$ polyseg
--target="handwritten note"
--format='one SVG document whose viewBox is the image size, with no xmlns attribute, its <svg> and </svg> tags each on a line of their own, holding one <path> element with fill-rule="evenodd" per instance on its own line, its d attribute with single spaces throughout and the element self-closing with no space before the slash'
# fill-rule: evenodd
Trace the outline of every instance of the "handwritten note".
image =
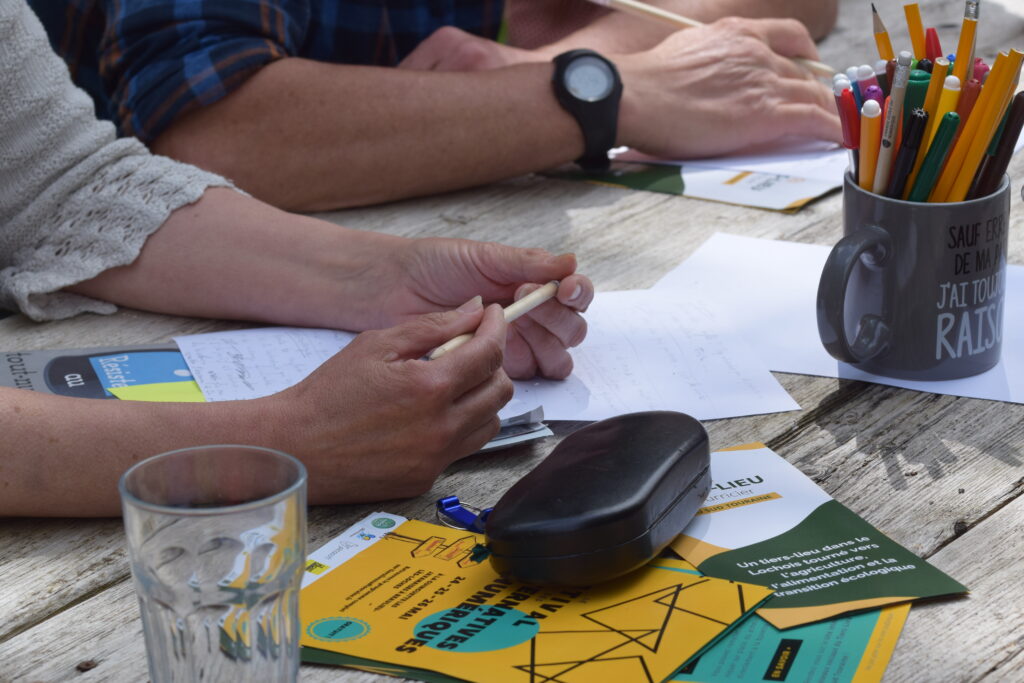
<svg viewBox="0 0 1024 683">
<path fill-rule="evenodd" d="M 274 394 L 299 382 L 356 337 L 354 333 L 317 329 L 273 327 L 182 336 L 175 339 L 203 393 L 209 401 L 235 400 L 257 398 Z"/>
<path fill-rule="evenodd" d="M 723 338 L 714 332 L 713 312 L 699 303 L 682 303 L 679 298 L 648 291 L 600 293 L 587 313 L 589 332 L 584 344 L 572 351 L 576 369 L 566 381 L 540 380 L 515 382 L 515 397 L 499 415 L 503 420 L 523 411 L 524 407 L 543 405 L 546 419 L 594 420 L 640 410 L 676 410 L 707 419 L 792 410 L 800 408 L 741 340 Z M 351 333 L 285 327 L 211 333 L 176 338 L 197 382 L 210 401 L 265 397 L 300 381 L 355 337 Z"/>
<path fill-rule="evenodd" d="M 239 400 L 264 397 L 278 392 L 300 382 L 354 339 L 357 334 L 349 332 L 307 328 L 273 327 L 182 336 L 175 339 L 196 381 L 208 401 Z M 536 409 L 539 403 L 528 404 L 514 397 L 498 414 L 500 419 L 507 420 Z"/>
</svg>

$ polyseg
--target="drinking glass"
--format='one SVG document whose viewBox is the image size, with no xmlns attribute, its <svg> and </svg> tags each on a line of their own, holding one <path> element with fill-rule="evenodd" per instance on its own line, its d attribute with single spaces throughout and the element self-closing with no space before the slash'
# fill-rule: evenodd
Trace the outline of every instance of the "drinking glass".
<svg viewBox="0 0 1024 683">
<path fill-rule="evenodd" d="M 298 460 L 281 452 L 265 448 L 235 445 L 189 447 L 157 455 L 131 466 L 119 482 L 130 561 L 143 623 L 149 669 L 153 683 L 192 681 L 296 681 L 299 663 L 298 595 L 305 554 L 306 470 Z"/>
</svg>

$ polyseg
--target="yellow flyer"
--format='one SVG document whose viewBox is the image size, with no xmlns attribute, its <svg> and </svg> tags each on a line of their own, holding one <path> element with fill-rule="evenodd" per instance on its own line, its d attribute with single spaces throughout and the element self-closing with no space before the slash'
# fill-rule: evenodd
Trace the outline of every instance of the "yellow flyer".
<svg viewBox="0 0 1024 683">
<path fill-rule="evenodd" d="M 693 655 L 701 651 L 770 596 L 770 588 L 701 576 L 682 562 L 664 559 L 617 580 L 590 588 L 541 588 L 498 578 L 480 551 L 481 535 L 410 520 L 303 589 L 300 602 L 303 647 L 336 654 L 410 671 L 434 672 L 461 680 L 518 683 L 547 679 L 570 683 L 600 680 L 658 682 L 666 680 Z"/>
</svg>

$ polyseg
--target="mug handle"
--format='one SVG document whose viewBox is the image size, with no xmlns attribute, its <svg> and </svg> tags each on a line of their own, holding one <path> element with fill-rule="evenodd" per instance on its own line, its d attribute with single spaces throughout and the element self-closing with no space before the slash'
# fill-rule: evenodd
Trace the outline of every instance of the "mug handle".
<svg viewBox="0 0 1024 683">
<path fill-rule="evenodd" d="M 891 339 L 891 328 L 880 316 L 872 314 L 862 315 L 856 339 L 849 344 L 845 326 L 845 304 L 849 279 L 856 264 L 862 255 L 871 250 L 879 250 L 882 254 L 874 261 L 877 266 L 884 266 L 891 256 L 891 240 L 887 232 L 880 227 L 868 225 L 842 238 L 831 250 L 822 272 L 817 295 L 817 321 L 820 338 L 828 353 L 838 360 L 849 363 L 864 362 L 876 356 L 885 349 Z"/>
</svg>

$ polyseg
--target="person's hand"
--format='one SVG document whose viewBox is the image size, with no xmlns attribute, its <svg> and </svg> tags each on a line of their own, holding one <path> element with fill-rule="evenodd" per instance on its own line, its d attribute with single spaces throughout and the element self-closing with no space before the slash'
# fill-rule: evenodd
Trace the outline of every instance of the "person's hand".
<svg viewBox="0 0 1024 683">
<path fill-rule="evenodd" d="M 512 397 L 512 383 L 501 368 L 506 326 L 499 307 L 493 305 L 484 310 L 478 298 L 453 311 L 423 315 L 390 329 L 365 332 L 299 384 L 267 398 L 262 420 L 281 425 L 275 445 L 299 457 L 309 469 L 309 493 L 313 503 L 357 502 L 419 495 L 428 490 L 440 472 L 454 461 L 476 451 L 499 431 L 498 410 Z M 457 335 L 475 330 L 472 340 L 434 361 L 421 360 L 430 350 Z"/>
<path fill-rule="evenodd" d="M 422 42 L 399 63 L 398 67 L 416 70 L 449 71 L 473 71 L 493 69 L 531 61 L 547 61 L 544 57 L 533 54 L 527 50 L 512 47 L 468 33 L 453 26 L 445 26 L 437 30 Z"/>
<path fill-rule="evenodd" d="M 510 377 L 529 378 L 537 374 L 556 379 L 566 378 L 572 371 L 572 359 L 567 349 L 582 342 L 586 334 L 586 323 L 580 313 L 586 310 L 594 296 L 593 284 L 586 276 L 576 273 L 576 260 L 573 254 L 556 255 L 541 249 L 523 249 L 500 244 L 457 239 L 434 238 L 411 240 L 389 238 L 386 244 L 380 239 L 381 258 L 375 259 L 373 272 L 364 272 L 357 285 L 365 288 L 362 293 L 350 296 L 352 303 L 362 301 L 370 304 L 367 318 L 356 323 L 364 329 L 386 327 L 411 315 L 454 308 L 474 295 L 480 294 L 485 301 L 506 305 L 550 280 L 561 280 L 556 296 L 509 325 L 504 367 Z"/>
<path fill-rule="evenodd" d="M 619 123 L 619 143 L 653 155 L 677 159 L 719 155 L 791 134 L 842 142 L 841 130 L 832 92 L 787 57 L 818 58 L 817 51 L 804 25 L 793 19 L 751 19 L 727 18 L 702 27 L 677 31 L 651 50 L 616 58 L 624 86 Z"/>
</svg>

